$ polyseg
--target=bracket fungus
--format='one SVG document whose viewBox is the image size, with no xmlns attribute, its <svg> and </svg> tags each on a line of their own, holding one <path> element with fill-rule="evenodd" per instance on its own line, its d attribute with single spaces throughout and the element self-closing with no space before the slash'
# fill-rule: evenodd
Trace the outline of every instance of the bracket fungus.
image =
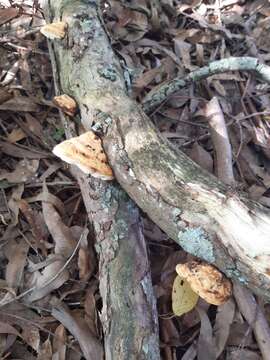
<svg viewBox="0 0 270 360">
<path fill-rule="evenodd" d="M 65 22 L 57 22 L 53 23 L 47 24 L 41 27 L 40 32 L 47 38 L 51 40 L 59 39 L 63 39 L 65 37 L 67 29 L 67 23 Z"/>
<path fill-rule="evenodd" d="M 106 155 L 102 147 L 102 143 L 100 138 L 92 131 L 89 131 L 81 135 L 67 140 L 66 140 L 59 144 L 54 147 L 53 153 L 64 161 L 70 164 L 76 165 L 85 173 L 104 180 L 111 180 L 114 178 L 112 170 L 110 166 Z"/>
<path fill-rule="evenodd" d="M 53 103 L 59 108 L 66 114 L 70 116 L 74 116 L 77 110 L 77 105 L 75 100 L 68 95 L 67 94 L 63 94 L 59 96 L 55 96 L 53 99 Z"/>
<path fill-rule="evenodd" d="M 218 270 L 213 266 L 206 263 L 201 262 L 197 261 L 191 261 L 184 264 L 178 264 L 176 267 L 176 271 L 180 277 L 184 278 L 189 284 L 193 291 L 196 293 L 207 302 L 214 305 L 220 305 L 224 303 L 229 299 L 232 294 L 232 285 L 230 281 Z"/>
</svg>

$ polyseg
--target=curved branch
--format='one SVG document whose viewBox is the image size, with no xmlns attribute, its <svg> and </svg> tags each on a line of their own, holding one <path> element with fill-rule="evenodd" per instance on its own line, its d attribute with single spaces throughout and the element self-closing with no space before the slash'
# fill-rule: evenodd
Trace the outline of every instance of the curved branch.
<svg viewBox="0 0 270 360">
<path fill-rule="evenodd" d="M 253 72 L 259 78 L 270 84 L 270 67 L 264 64 L 260 63 L 258 59 L 251 57 L 230 57 L 228 58 L 211 62 L 208 66 L 205 66 L 197 70 L 193 71 L 184 77 L 176 78 L 172 80 L 167 82 L 160 87 L 155 91 L 148 94 L 143 101 L 143 108 L 146 113 L 150 112 L 159 105 L 170 96 L 176 92 L 192 83 L 205 79 L 213 75 L 231 71 L 244 71 Z"/>
<path fill-rule="evenodd" d="M 82 122 L 86 129 L 91 129 L 95 121 L 95 129 L 102 128 L 104 133 L 103 144 L 118 182 L 144 211 L 173 239 L 187 251 L 215 265 L 229 276 L 247 285 L 257 292 L 269 297 L 270 275 L 269 267 L 270 253 L 270 217 L 267 209 L 239 194 L 229 191 L 227 187 L 195 164 L 184 154 L 176 149 L 159 134 L 141 108 L 127 96 L 123 77 L 119 62 L 112 50 L 97 10 L 98 1 L 92 1 L 86 5 L 83 1 L 72 1 L 72 4 L 60 9 L 58 14 L 69 24 L 68 38 L 72 48 L 64 40 L 56 50 L 57 61 L 60 66 L 61 85 L 64 91 L 75 98 L 80 108 Z M 74 14 L 74 3 L 76 10 Z"/>
</svg>

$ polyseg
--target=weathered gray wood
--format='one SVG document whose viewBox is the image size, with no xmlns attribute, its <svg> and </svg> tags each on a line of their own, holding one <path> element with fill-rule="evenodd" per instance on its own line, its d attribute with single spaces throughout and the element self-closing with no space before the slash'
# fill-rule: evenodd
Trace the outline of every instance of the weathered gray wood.
<svg viewBox="0 0 270 360">
<path fill-rule="evenodd" d="M 250 287 L 258 293 L 269 297 L 270 273 L 269 269 L 270 251 L 270 217 L 267 209 L 249 200 L 244 196 L 231 191 L 214 177 L 208 174 L 165 140 L 157 131 L 140 107 L 127 96 L 121 68 L 117 58 L 113 52 L 97 11 L 97 1 L 82 2 L 78 1 L 61 1 L 62 6 L 55 9 L 54 21 L 61 18 L 69 24 L 68 38 L 58 43 L 55 49 L 63 90 L 75 98 L 79 105 L 82 122 L 87 130 L 93 127 L 97 130 L 103 129 L 103 143 L 118 182 L 144 211 L 173 239 L 187 251 L 215 265 L 227 275 Z"/>
<path fill-rule="evenodd" d="M 138 208 L 135 204 L 116 182 L 106 182 L 89 177 L 80 172 L 76 167 L 72 167 L 72 172 L 80 186 L 85 206 L 96 237 L 96 249 L 99 256 L 99 270 L 100 290 L 103 304 L 101 318 L 104 333 L 105 359 L 123 360 L 127 359 L 156 360 L 160 359 L 159 350 L 159 339 L 157 314 L 155 298 L 152 289 L 152 284 L 147 252 Z M 70 75 L 64 72 L 71 70 L 63 64 L 58 62 L 58 58 L 54 56 L 64 44 L 55 41 L 50 48 L 52 62 L 57 91 L 61 91 L 61 86 Z M 47 17 L 55 21 L 59 20 L 61 11 L 65 11 L 66 1 L 54 1 L 50 4 L 42 4 L 47 11 Z M 70 6 L 68 11 L 74 15 L 73 20 L 77 19 L 76 23 L 79 29 L 85 23 L 76 15 L 80 10 L 80 2 L 69 1 Z M 75 136 L 72 122 L 69 120 L 64 122 L 67 137 Z M 88 43 L 82 43 L 76 48 L 76 52 L 80 53 Z M 72 33 L 80 41 L 80 31 Z M 75 57 L 76 61 L 79 66 L 80 59 Z M 81 71 L 92 72 L 88 68 Z M 96 79 L 89 79 L 90 83 Z M 62 91 L 67 92 L 66 87 Z M 69 45 L 65 44 L 68 49 Z M 91 86 L 95 86 L 94 82 Z"/>
</svg>

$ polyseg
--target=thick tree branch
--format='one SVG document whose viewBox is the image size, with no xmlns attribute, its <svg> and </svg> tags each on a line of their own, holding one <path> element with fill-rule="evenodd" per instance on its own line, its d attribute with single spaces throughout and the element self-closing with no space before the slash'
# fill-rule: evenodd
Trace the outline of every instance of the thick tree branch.
<svg viewBox="0 0 270 360">
<path fill-rule="evenodd" d="M 63 41 L 54 48 L 59 66 L 62 89 L 78 102 L 81 113 L 81 119 L 86 129 L 95 128 L 104 130 L 103 143 L 116 177 L 120 184 L 143 210 L 173 239 L 187 251 L 215 265 L 229 276 L 247 285 L 259 293 L 269 297 L 270 275 L 269 267 L 270 251 L 269 233 L 270 229 L 270 217 L 267 209 L 234 192 L 229 191 L 226 186 L 194 164 L 190 159 L 167 142 L 154 127 L 141 108 L 127 96 L 123 77 L 119 62 L 112 50 L 98 13 L 96 0 L 86 3 L 82 1 L 58 1 L 59 7 L 55 9 L 54 21 L 61 18 L 69 25 L 68 37 L 69 42 Z"/>
<path fill-rule="evenodd" d="M 152 289 L 152 284 L 147 252 L 138 208 L 125 192 L 115 183 L 103 181 L 88 177 L 72 165 L 72 174 L 77 179 L 80 186 L 85 206 L 96 237 L 96 249 L 99 255 L 99 269 L 100 291 L 103 303 L 101 318 L 104 333 L 105 353 L 106 360 L 113 359 L 139 359 L 146 360 L 159 359 L 159 345 L 158 322 L 155 298 Z M 65 72 L 64 64 L 59 63 L 59 70 L 55 54 L 59 44 L 55 43 L 54 47 L 50 46 L 50 50 L 57 95 L 62 91 L 59 81 L 63 82 L 68 76 Z M 45 3 L 43 5 L 49 19 L 59 15 L 57 8 L 65 8 L 65 2 L 54 1 L 52 6 Z M 63 118 L 67 138 L 76 136 L 72 123 Z M 70 11 L 76 15 L 78 2 L 70 1 Z M 91 354 L 86 354 L 87 358 L 92 359 Z M 80 28 L 80 17 L 77 26 Z M 88 338 L 93 342 L 98 340 Z M 90 83 L 95 79 L 89 79 Z"/>
</svg>

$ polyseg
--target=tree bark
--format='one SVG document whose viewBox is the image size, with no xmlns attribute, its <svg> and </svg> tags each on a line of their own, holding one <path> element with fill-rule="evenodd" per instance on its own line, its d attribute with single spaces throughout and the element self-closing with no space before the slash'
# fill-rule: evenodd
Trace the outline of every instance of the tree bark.
<svg viewBox="0 0 270 360">
<path fill-rule="evenodd" d="M 256 292 L 269 298 L 270 272 L 269 262 L 270 248 L 270 217 L 267 209 L 230 189 L 196 165 L 184 154 L 174 147 L 159 134 L 140 106 L 127 96 L 123 73 L 117 58 L 112 50 L 98 10 L 98 1 L 62 1 L 51 3 L 54 14 L 52 21 L 62 20 L 68 23 L 68 37 L 56 43 L 55 52 L 60 74 L 61 85 L 64 92 L 75 98 L 80 108 L 81 121 L 86 129 L 93 128 L 103 134 L 103 144 L 117 180 L 139 207 L 174 240 L 188 252 L 215 265 L 228 276 L 248 286 Z"/>
<path fill-rule="evenodd" d="M 79 183 L 86 209 L 96 237 L 96 249 L 99 256 L 99 269 L 100 291 L 103 303 L 101 318 L 104 334 L 105 360 L 122 360 L 126 359 L 155 360 L 160 359 L 159 348 L 159 339 L 156 303 L 152 288 L 152 283 L 146 245 L 143 233 L 142 223 L 137 206 L 119 186 L 116 182 L 106 182 L 88 177 L 72 165 L 71 172 Z M 59 79 L 63 82 L 67 75 L 62 65 L 57 63 L 56 55 L 59 44 L 49 45 L 57 96 L 63 91 Z M 47 19 L 53 18 L 54 10 L 56 18 L 59 14 L 57 9 L 65 9 L 66 3 L 61 1 L 53 1 L 51 6 L 46 0 L 43 4 Z M 65 131 L 68 138 L 76 135 L 73 124 L 62 115 Z M 70 12 L 76 14 L 78 2 L 70 1 Z M 87 354 L 83 354 L 90 360 L 92 354 Z"/>
</svg>

